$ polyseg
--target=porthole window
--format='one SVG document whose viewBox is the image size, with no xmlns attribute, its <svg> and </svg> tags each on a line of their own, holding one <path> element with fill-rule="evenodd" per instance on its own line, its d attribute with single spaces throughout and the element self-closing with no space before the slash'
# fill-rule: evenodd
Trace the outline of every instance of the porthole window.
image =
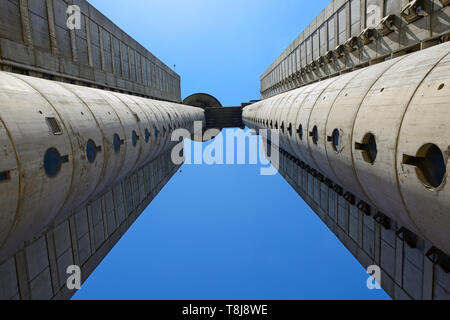
<svg viewBox="0 0 450 320">
<path fill-rule="evenodd" d="M 340 136 L 340 132 L 338 129 L 334 129 L 331 136 L 328 137 L 328 141 L 331 142 L 333 150 L 338 153 L 341 152 L 340 142 L 341 138 Z"/>
<path fill-rule="evenodd" d="M 89 163 L 93 163 L 95 161 L 97 153 L 101 151 L 101 147 L 96 145 L 94 141 L 90 139 L 87 143 L 86 148 L 86 153 L 87 159 Z"/>
<path fill-rule="evenodd" d="M 45 172 L 48 177 L 52 178 L 57 176 L 61 169 L 62 164 L 68 162 L 68 156 L 61 156 L 59 152 L 56 148 L 51 148 L 46 151 L 46 152 L 44 156 L 44 168 Z"/>
<path fill-rule="evenodd" d="M 139 139 L 139 137 L 136 132 L 137 131 L 133 130 L 132 135 L 132 145 L 135 147 L 136 146 Z"/>
<path fill-rule="evenodd" d="M 289 123 L 289 125 L 287 131 L 288 131 L 290 136 L 292 136 L 292 129 L 293 131 L 292 127 L 292 123 Z"/>
<path fill-rule="evenodd" d="M 303 141 L 303 129 L 301 124 L 300 124 L 297 130 L 297 133 L 301 141 L 302 139 Z"/>
<path fill-rule="evenodd" d="M 313 143 L 317 145 L 319 140 L 318 131 L 318 130 L 317 126 L 314 126 L 312 131 L 310 132 L 310 136 L 312 139 Z"/>
<path fill-rule="evenodd" d="M 373 165 L 375 161 L 377 156 L 377 146 L 375 136 L 371 133 L 367 133 L 364 137 L 362 142 L 360 143 L 355 143 L 355 148 L 356 150 L 360 150 L 362 151 L 363 159 L 367 162 Z"/>
<path fill-rule="evenodd" d="M 2 171 L 4 172 L 0 172 L 0 182 L 6 181 L 11 179 L 10 171 Z"/>
<path fill-rule="evenodd" d="M 156 140 L 158 138 L 159 132 L 158 128 L 156 126 L 154 129 L 154 133 Z"/>
<path fill-rule="evenodd" d="M 416 173 L 420 181 L 428 188 L 436 188 L 440 187 L 443 183 L 445 178 L 446 172 L 446 165 L 444 157 L 442 152 L 440 148 L 434 144 L 424 144 L 418 151 L 416 156 L 403 155 L 403 163 L 409 165 L 416 166 Z"/>
<path fill-rule="evenodd" d="M 118 134 L 115 134 L 113 138 L 113 144 L 115 153 L 118 153 L 120 150 L 121 145 L 124 144 L 124 140 L 121 140 Z"/>
<path fill-rule="evenodd" d="M 145 142 L 148 143 L 150 139 L 150 133 L 148 129 L 145 129 Z"/>
</svg>

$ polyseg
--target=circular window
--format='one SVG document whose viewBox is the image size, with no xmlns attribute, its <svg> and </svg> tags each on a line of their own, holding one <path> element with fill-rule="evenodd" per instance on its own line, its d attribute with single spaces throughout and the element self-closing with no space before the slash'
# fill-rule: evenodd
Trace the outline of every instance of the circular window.
<svg viewBox="0 0 450 320">
<path fill-rule="evenodd" d="M 440 148 L 433 144 L 426 144 L 420 148 L 418 152 L 418 156 L 420 160 L 417 166 L 417 172 L 419 179 L 428 187 L 437 188 L 443 184 L 446 172 L 446 165 L 444 157 L 442 152 Z"/>
<path fill-rule="evenodd" d="M 145 142 L 148 143 L 150 139 L 150 133 L 148 129 L 145 129 Z"/>
<path fill-rule="evenodd" d="M 301 123 L 298 128 L 297 132 L 299 136 L 300 140 L 303 140 L 303 129 Z"/>
<path fill-rule="evenodd" d="M 132 135 L 132 145 L 135 147 L 137 144 L 137 142 L 139 138 L 135 130 L 133 130 Z"/>
<path fill-rule="evenodd" d="M 317 145 L 319 140 L 318 134 L 318 130 L 317 126 L 314 126 L 312 132 L 311 130 L 310 135 L 312 139 L 313 143 Z"/>
<path fill-rule="evenodd" d="M 367 133 L 364 137 L 362 143 L 358 144 L 357 142 L 354 149 L 360 150 L 362 151 L 363 159 L 367 162 L 372 164 L 375 162 L 377 155 L 377 146 L 375 136 L 371 133 Z"/>
<path fill-rule="evenodd" d="M 292 136 L 292 123 L 289 123 L 288 129 L 287 129 L 289 133 L 290 136 Z"/>
<path fill-rule="evenodd" d="M 120 150 L 121 145 L 123 144 L 123 140 L 121 140 L 118 134 L 114 134 L 113 140 L 113 144 L 115 153 L 118 153 Z"/>
<path fill-rule="evenodd" d="M 332 134 L 332 145 L 335 152 L 339 153 L 340 151 L 340 133 L 338 129 L 334 129 L 334 130 Z"/>
<path fill-rule="evenodd" d="M 51 148 L 46 151 L 46 152 L 44 156 L 44 169 L 47 176 L 51 178 L 56 177 L 59 172 L 61 168 L 61 158 L 60 154 L 56 148 Z"/>
<path fill-rule="evenodd" d="M 89 140 L 87 143 L 86 148 L 86 154 L 88 162 L 92 163 L 95 161 L 97 152 L 99 151 L 98 148 L 93 140 Z"/>
</svg>

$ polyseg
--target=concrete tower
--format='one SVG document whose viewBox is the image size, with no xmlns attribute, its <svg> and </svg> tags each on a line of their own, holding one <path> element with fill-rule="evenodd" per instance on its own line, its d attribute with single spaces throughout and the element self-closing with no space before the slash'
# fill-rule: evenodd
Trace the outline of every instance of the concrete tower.
<svg viewBox="0 0 450 320">
<path fill-rule="evenodd" d="M 450 188 L 448 184 L 450 120 L 450 41 L 449 1 L 440 0 L 420 1 L 336 0 L 331 2 L 261 76 L 261 95 L 264 100 L 245 108 L 243 112 L 244 124 L 266 135 L 264 129 L 274 130 L 280 134 L 279 145 L 281 151 L 280 172 L 284 177 L 364 267 L 377 266 L 381 267 L 381 285 L 393 299 L 450 299 Z"/>
</svg>

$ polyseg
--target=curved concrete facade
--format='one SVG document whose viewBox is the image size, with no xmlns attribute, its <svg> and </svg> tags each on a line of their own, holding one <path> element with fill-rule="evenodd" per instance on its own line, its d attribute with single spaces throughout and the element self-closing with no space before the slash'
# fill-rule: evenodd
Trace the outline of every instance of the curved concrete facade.
<svg viewBox="0 0 450 320">
<path fill-rule="evenodd" d="M 450 43 L 448 42 L 431 48 L 290 91 L 246 107 L 243 112 L 244 123 L 249 127 L 256 129 L 278 129 L 280 136 L 280 147 L 304 162 L 367 203 L 373 206 L 411 231 L 423 237 L 448 254 L 450 253 L 450 187 L 447 182 L 448 169 L 450 126 L 450 111 L 448 103 L 450 99 Z"/>
<path fill-rule="evenodd" d="M 2 206 L 0 213 L 0 247 L 10 248 L 18 245 L 40 231 L 57 218 L 61 220 L 78 207 L 110 188 L 119 181 L 169 150 L 177 143 L 171 141 L 171 133 L 177 128 L 186 128 L 192 135 L 194 121 L 204 121 L 204 113 L 202 109 L 91 88 L 83 87 L 14 74 L 0 72 L 0 160 L 0 202 Z"/>
</svg>

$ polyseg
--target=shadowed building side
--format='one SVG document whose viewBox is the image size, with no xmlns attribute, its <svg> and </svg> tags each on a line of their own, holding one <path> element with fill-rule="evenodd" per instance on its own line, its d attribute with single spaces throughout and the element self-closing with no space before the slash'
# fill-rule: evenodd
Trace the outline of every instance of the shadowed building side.
<svg viewBox="0 0 450 320">
<path fill-rule="evenodd" d="M 450 251 L 450 187 L 448 183 L 448 144 L 450 115 L 448 105 L 450 98 L 450 41 L 427 49 L 283 93 L 244 108 L 243 115 L 245 124 L 271 139 L 263 129 L 276 130 L 279 134 L 278 146 L 282 152 L 281 173 L 315 211 L 324 220 L 365 267 L 375 264 L 383 268 L 382 285 L 393 298 L 436 299 L 448 299 L 450 263 L 448 255 Z"/>
<path fill-rule="evenodd" d="M 287 181 L 311 207 L 363 266 L 377 265 L 381 267 L 383 288 L 393 299 L 450 299 L 449 190 L 447 182 L 449 169 L 448 130 L 448 51 L 450 36 L 450 2 L 446 0 L 333 0 L 287 48 L 260 77 L 262 102 L 246 107 L 243 112 L 244 123 L 252 128 L 278 130 L 281 134 L 279 145 L 281 149 L 280 172 Z"/>
</svg>

